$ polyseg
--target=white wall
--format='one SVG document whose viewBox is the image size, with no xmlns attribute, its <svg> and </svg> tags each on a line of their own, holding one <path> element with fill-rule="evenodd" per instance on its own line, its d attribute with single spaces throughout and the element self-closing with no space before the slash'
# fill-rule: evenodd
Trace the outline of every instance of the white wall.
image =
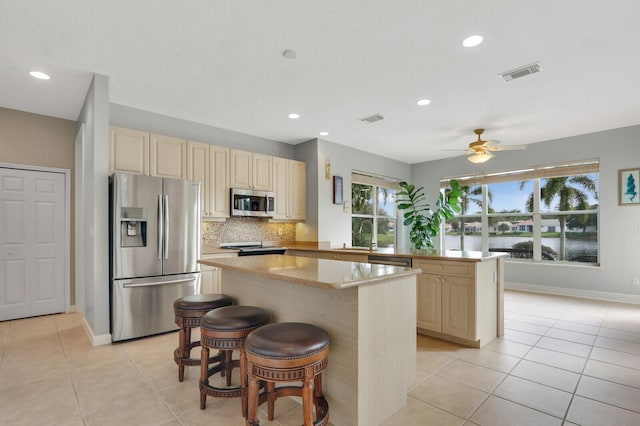
<svg viewBox="0 0 640 426">
<path fill-rule="evenodd" d="M 282 158 L 295 159 L 295 149 L 293 145 L 219 128 L 181 119 L 111 103 L 110 108 L 110 125 L 152 132 L 164 135 L 171 136 L 237 149 L 270 155 Z"/>
<path fill-rule="evenodd" d="M 109 260 L 108 215 L 108 180 L 109 132 L 108 77 L 95 74 L 78 119 L 77 130 L 84 124 L 85 143 L 87 163 L 84 186 L 87 190 L 85 194 L 84 241 L 84 269 L 85 273 L 84 286 L 84 313 L 87 324 L 91 329 L 94 344 L 110 343 L 109 306 Z"/>
<path fill-rule="evenodd" d="M 404 180 L 410 179 L 410 166 L 404 163 L 369 153 L 319 139 L 315 139 L 304 144 L 316 144 L 317 152 L 317 161 L 314 167 L 308 164 L 308 167 L 315 170 L 317 178 L 317 186 L 308 185 L 307 199 L 312 198 L 317 201 L 317 224 L 311 223 L 311 217 L 307 211 L 307 222 L 309 227 L 317 226 L 317 241 L 330 241 L 333 246 L 351 245 L 351 209 L 344 210 L 343 205 L 333 204 L 333 179 L 325 179 L 325 161 L 329 158 L 331 165 L 331 175 L 343 176 L 343 196 L 345 201 L 351 202 L 351 172 L 356 170 Z M 307 207 L 311 206 L 308 201 Z M 404 242 L 400 241 L 400 246 Z"/>
<path fill-rule="evenodd" d="M 539 165 L 590 158 L 600 158 L 600 267 L 576 266 L 564 266 L 548 264 L 533 264 L 510 262 L 505 266 L 505 280 L 509 286 L 544 290 L 547 285 L 552 291 L 598 297 L 607 297 L 609 295 L 591 292 L 617 293 L 628 295 L 627 299 L 639 300 L 640 289 L 631 287 L 632 277 L 640 277 L 640 206 L 618 206 L 618 170 L 626 168 L 640 168 L 640 126 L 623 128 L 532 144 L 524 151 L 511 151 L 497 153 L 495 158 L 479 167 L 467 161 L 464 156 L 413 165 L 411 169 L 411 183 L 424 186 L 426 194 L 437 194 L 440 178 L 476 173 L 516 169 Z"/>
</svg>

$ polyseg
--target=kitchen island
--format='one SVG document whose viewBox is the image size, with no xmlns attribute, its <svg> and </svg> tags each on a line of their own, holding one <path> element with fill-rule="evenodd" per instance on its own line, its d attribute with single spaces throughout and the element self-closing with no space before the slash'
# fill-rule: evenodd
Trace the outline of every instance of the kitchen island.
<svg viewBox="0 0 640 426">
<path fill-rule="evenodd" d="M 408 388 L 414 383 L 416 368 L 416 275 L 421 271 L 401 267 L 300 257 L 296 256 L 269 255 L 201 260 L 200 264 L 222 268 L 221 290 L 234 298 L 236 303 L 261 307 L 269 312 L 271 322 L 295 321 L 317 325 L 327 331 L 331 340 L 328 366 L 324 373 L 323 388 L 330 407 L 330 422 L 337 426 L 373 425 L 381 423 L 406 404 Z"/>
<path fill-rule="evenodd" d="M 385 248 L 369 250 L 361 248 L 331 248 L 327 245 L 289 244 L 287 252 L 289 255 L 361 262 L 399 264 L 407 261 L 414 268 L 422 271 L 417 280 L 417 329 L 419 333 L 473 347 L 480 348 L 494 339 L 503 335 L 504 325 L 504 263 L 505 253 L 491 252 L 449 250 L 418 254 L 391 248 Z"/>
</svg>

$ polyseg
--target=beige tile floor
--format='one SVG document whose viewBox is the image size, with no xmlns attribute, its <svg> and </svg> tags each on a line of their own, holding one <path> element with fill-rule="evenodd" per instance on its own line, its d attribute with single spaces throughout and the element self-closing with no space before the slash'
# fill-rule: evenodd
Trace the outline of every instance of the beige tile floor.
<svg viewBox="0 0 640 426">
<path fill-rule="evenodd" d="M 510 291 L 505 294 L 505 337 L 492 342 L 482 349 L 473 349 L 418 335 L 418 361 L 415 383 L 409 391 L 407 406 L 385 421 L 384 426 L 437 425 L 640 425 L 640 306 Z M 179 384 L 172 354 L 178 334 L 172 333 L 109 346 L 91 347 L 82 328 L 81 314 L 66 314 L 0 322 L 0 425 L 244 425 L 236 400 L 208 399 L 206 411 L 199 410 L 197 367 L 188 369 L 185 381 Z M 278 401 L 275 421 L 269 422 L 263 412 L 260 418 L 263 425 L 300 425 L 300 406 L 291 400 Z"/>
</svg>

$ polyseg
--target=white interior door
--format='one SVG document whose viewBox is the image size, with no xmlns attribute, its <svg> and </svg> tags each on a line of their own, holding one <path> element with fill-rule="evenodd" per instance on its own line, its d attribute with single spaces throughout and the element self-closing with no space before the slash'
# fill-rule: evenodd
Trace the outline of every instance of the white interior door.
<svg viewBox="0 0 640 426">
<path fill-rule="evenodd" d="M 65 311 L 65 262 L 69 261 L 65 246 L 66 222 L 65 217 L 66 195 L 65 175 L 61 173 L 15 169 L 0 167 L 0 320 L 5 320 L 61 312 Z"/>
</svg>

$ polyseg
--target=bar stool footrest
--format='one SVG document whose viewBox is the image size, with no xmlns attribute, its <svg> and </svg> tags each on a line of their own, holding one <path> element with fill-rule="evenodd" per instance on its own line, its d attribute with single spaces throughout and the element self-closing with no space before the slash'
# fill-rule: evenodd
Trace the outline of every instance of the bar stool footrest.
<svg viewBox="0 0 640 426">
<path fill-rule="evenodd" d="M 192 358 L 183 358 L 180 362 L 179 352 L 179 348 L 174 349 L 174 361 L 179 365 L 181 364 L 185 366 L 200 366 L 201 361 L 198 357 L 198 359 Z M 220 354 L 209 357 L 209 363 L 219 362 L 220 358 Z M 197 341 L 190 344 L 190 349 L 200 346 L 200 341 Z"/>
</svg>

